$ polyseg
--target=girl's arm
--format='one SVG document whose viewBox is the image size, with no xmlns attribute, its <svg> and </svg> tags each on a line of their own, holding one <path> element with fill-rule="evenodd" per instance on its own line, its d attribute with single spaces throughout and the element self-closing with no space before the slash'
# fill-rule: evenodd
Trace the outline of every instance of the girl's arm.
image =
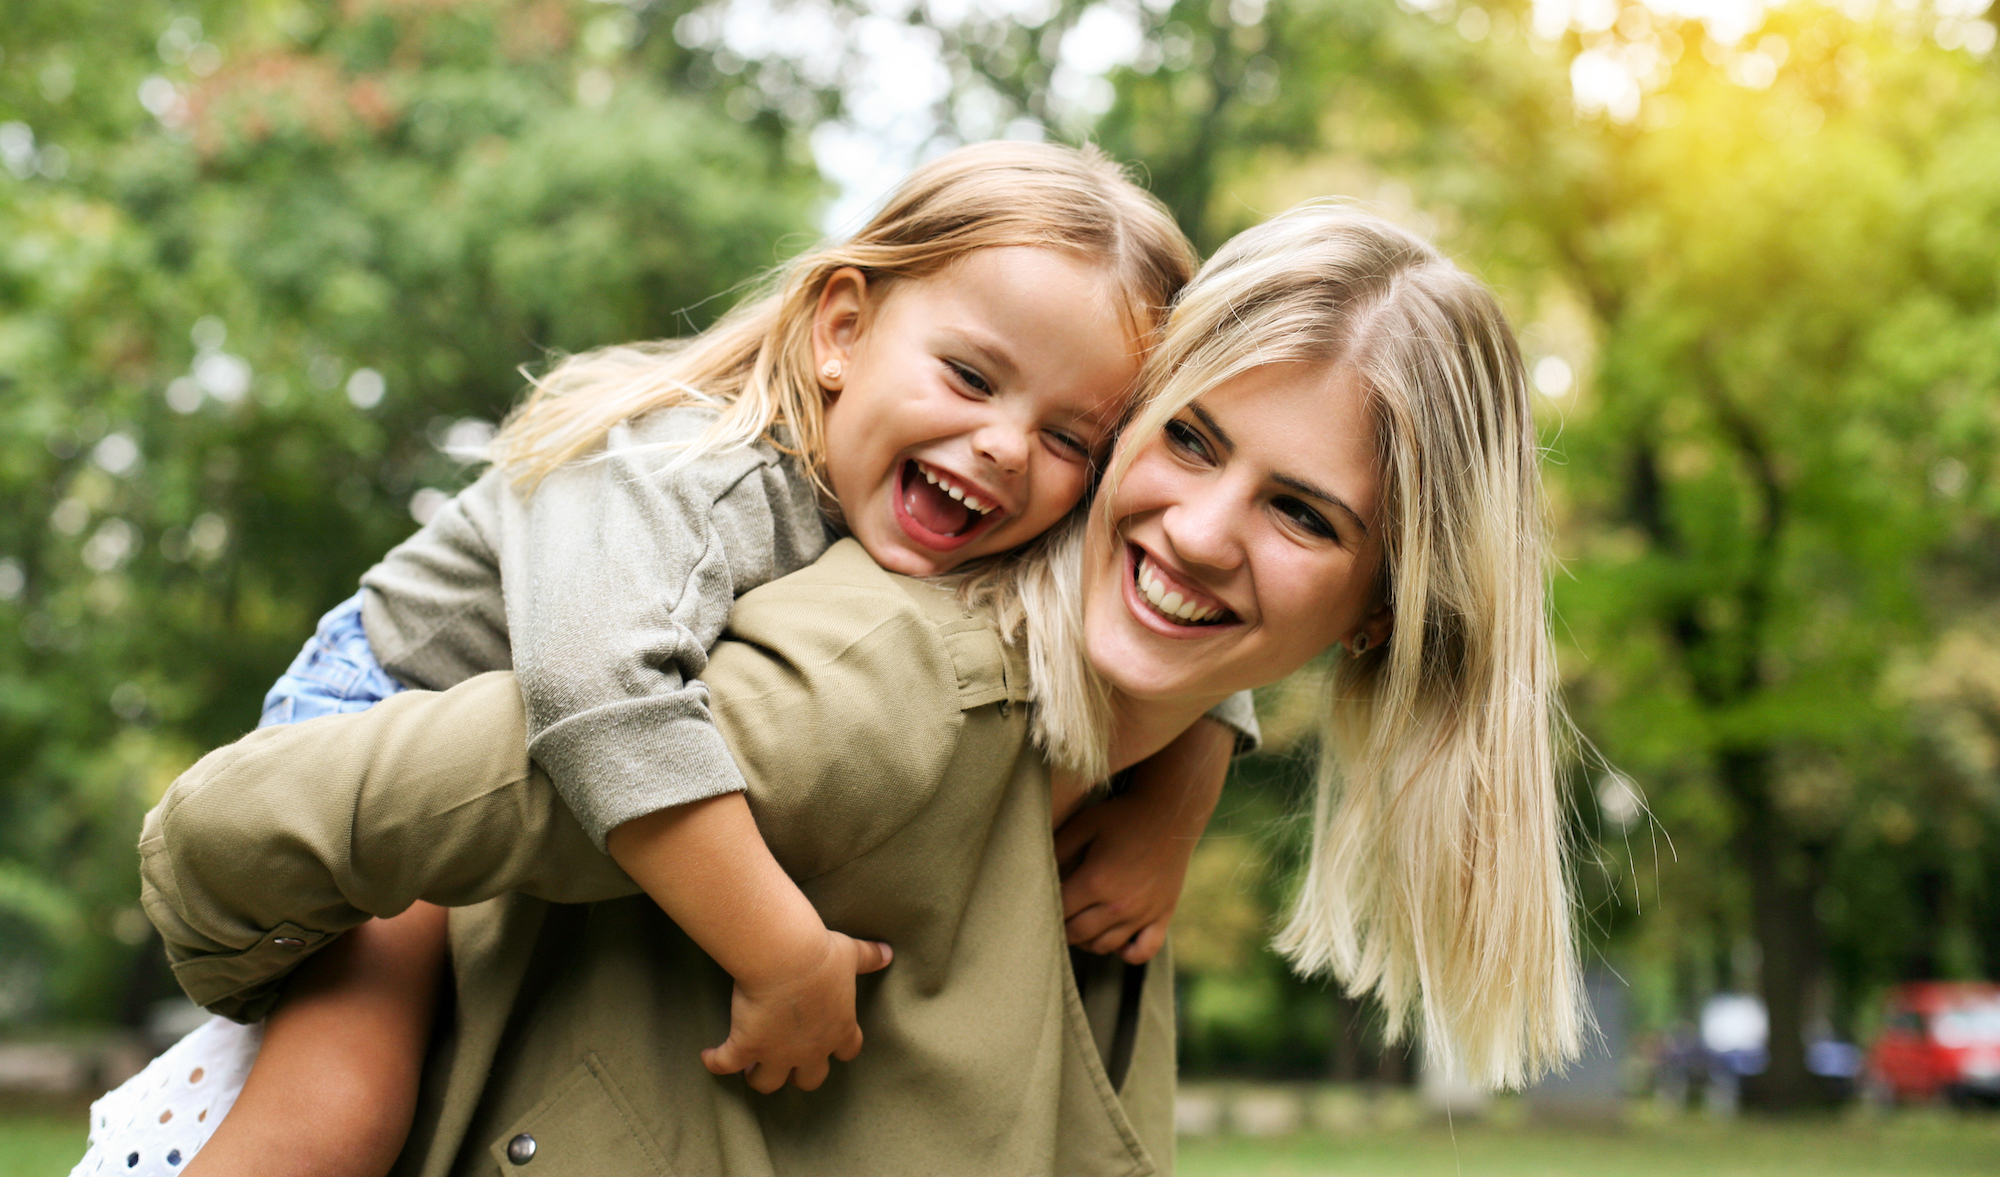
<svg viewBox="0 0 2000 1177">
<path fill-rule="evenodd" d="M 1129 791 L 1074 814 L 1056 833 L 1058 862 L 1069 866 L 1062 892 L 1069 943 L 1097 953 L 1119 952 L 1130 964 L 1149 961 L 1163 946 L 1191 857 L 1219 798 L 1238 733 L 1206 716 L 1161 751 L 1135 767 Z"/>
<path fill-rule="evenodd" d="M 421 902 L 396 918 L 372 921 L 353 930 L 299 969 L 268 1021 L 259 1057 L 236 1104 L 184 1172 L 193 1177 L 382 1177 L 400 1152 L 411 1125 L 446 944 L 445 909 Z"/>
<path fill-rule="evenodd" d="M 753 1089 L 772 1093 L 790 1080 L 803 1090 L 817 1089 L 828 1074 L 828 1055 L 847 1062 L 859 1053 L 863 1037 L 855 1017 L 855 976 L 888 966 L 889 946 L 832 932 L 764 844 L 744 794 L 730 793 L 652 814 L 616 827 L 609 836 L 609 852 L 679 926 L 734 978 L 730 1035 L 722 1045 L 703 1052 L 703 1062 L 715 1074 L 745 1073 Z"/>
</svg>

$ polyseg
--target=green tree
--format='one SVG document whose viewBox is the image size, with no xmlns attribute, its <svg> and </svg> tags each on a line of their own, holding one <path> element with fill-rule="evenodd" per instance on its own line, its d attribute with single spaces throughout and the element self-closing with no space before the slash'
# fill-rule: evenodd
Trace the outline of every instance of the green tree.
<svg viewBox="0 0 2000 1177">
<path fill-rule="evenodd" d="M 95 5 L 37 0 L 7 22 L 0 90 L 0 552 L 0 984 L 8 1017 L 115 1013 L 144 924 L 133 909 L 137 819 L 170 777 L 201 751 L 254 726 L 261 695 L 326 609 L 353 590 L 355 578 L 465 473 L 439 446 L 478 443 L 523 388 L 516 368 L 565 349 L 689 332 L 727 306 L 732 288 L 803 239 L 821 186 L 775 125 L 729 117 L 697 59 L 671 39 L 671 8 L 495 0 L 446 5 Z"/>
<path fill-rule="evenodd" d="M 1412 209 L 1505 290 L 1537 351 L 1568 362 L 1546 370 L 1551 389 L 1581 368 L 1581 391 L 1547 408 L 1566 569 L 1557 596 L 1577 718 L 1607 758 L 1643 784 L 1680 862 L 1655 837 L 1605 841 L 1583 876 L 1595 930 L 1694 985 L 1727 983 L 1739 933 L 1758 948 L 1754 977 L 1772 1016 L 1773 1065 L 1753 1094 L 1774 1108 L 1811 1099 L 1800 1039 L 1823 1008 L 1826 967 L 1839 969 L 1849 1010 L 1871 985 L 1940 961 L 1939 944 L 1971 931 L 1997 824 L 1991 762 L 1944 738 L 1939 714 L 1991 716 L 1989 695 L 1922 690 L 1931 719 L 1909 700 L 1936 635 L 1995 579 L 1969 554 L 1991 538 L 1997 279 L 1986 248 L 1999 210 L 2000 93 L 1983 33 L 1955 9 L 1860 22 L 1812 5 L 1778 12 L 1728 43 L 1638 5 L 1606 8 L 1597 28 L 1530 37 L 1527 9 L 1439 2 L 1421 12 L 1371 4 L 1175 7 L 1176 19 L 1213 53 L 1172 64 L 1163 51 L 1122 72 L 1104 137 L 1149 165 L 1189 228 L 1210 242 L 1302 195 L 1395 179 L 1415 191 Z M 1277 67 L 1277 93 L 1251 104 L 1229 50 L 1254 44 Z M 1949 915 L 1949 926 L 1884 936 L 1880 917 L 1927 912 Z M 1973 771 L 1945 772 L 1946 747 Z"/>
</svg>

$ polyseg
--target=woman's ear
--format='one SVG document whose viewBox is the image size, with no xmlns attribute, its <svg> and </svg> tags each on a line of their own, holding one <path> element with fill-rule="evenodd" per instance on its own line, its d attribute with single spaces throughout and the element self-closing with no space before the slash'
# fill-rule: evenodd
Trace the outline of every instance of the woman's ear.
<svg viewBox="0 0 2000 1177">
<path fill-rule="evenodd" d="M 843 388 L 854 348 L 866 326 L 870 306 L 866 275 L 856 267 L 844 267 L 831 274 L 822 289 L 815 312 L 811 336 L 816 376 L 823 389 L 836 393 Z"/>
<path fill-rule="evenodd" d="M 1393 631 L 1393 614 L 1387 601 L 1379 603 L 1353 632 L 1347 641 L 1350 653 L 1359 654 L 1372 649 L 1380 649 L 1386 645 Z"/>
</svg>

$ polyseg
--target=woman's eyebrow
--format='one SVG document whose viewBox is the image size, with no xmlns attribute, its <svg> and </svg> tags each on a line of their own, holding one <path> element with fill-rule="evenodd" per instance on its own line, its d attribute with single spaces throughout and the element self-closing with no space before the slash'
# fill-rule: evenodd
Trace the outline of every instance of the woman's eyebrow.
<svg viewBox="0 0 2000 1177">
<path fill-rule="evenodd" d="M 1299 493 L 1324 502 L 1347 515 L 1365 537 L 1368 533 L 1367 525 L 1358 513 L 1336 494 L 1292 475 L 1274 473 L 1270 476 L 1275 482 Z M 1189 402 L 1188 407 L 1225 451 L 1233 452 L 1236 444 L 1210 413 L 1197 402 Z"/>
<path fill-rule="evenodd" d="M 1272 473 L 1272 480 L 1299 493 L 1322 501 L 1347 514 L 1364 536 L 1368 533 L 1367 525 L 1357 512 L 1338 496 L 1309 482 L 1287 474 Z"/>
<path fill-rule="evenodd" d="M 1232 452 L 1236 448 L 1233 440 L 1208 411 L 1197 402 L 1190 402 L 1188 408 L 1213 435 L 1218 444 L 1227 452 Z"/>
</svg>

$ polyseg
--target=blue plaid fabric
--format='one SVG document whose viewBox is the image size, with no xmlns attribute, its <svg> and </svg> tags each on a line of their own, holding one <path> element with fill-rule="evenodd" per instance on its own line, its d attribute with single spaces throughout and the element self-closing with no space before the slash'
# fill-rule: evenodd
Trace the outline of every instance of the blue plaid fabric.
<svg viewBox="0 0 2000 1177">
<path fill-rule="evenodd" d="M 296 723 L 326 715 L 362 711 L 405 688 L 378 665 L 362 624 L 362 597 L 359 592 L 327 613 L 319 622 L 315 633 L 265 697 L 259 727 Z"/>
</svg>

